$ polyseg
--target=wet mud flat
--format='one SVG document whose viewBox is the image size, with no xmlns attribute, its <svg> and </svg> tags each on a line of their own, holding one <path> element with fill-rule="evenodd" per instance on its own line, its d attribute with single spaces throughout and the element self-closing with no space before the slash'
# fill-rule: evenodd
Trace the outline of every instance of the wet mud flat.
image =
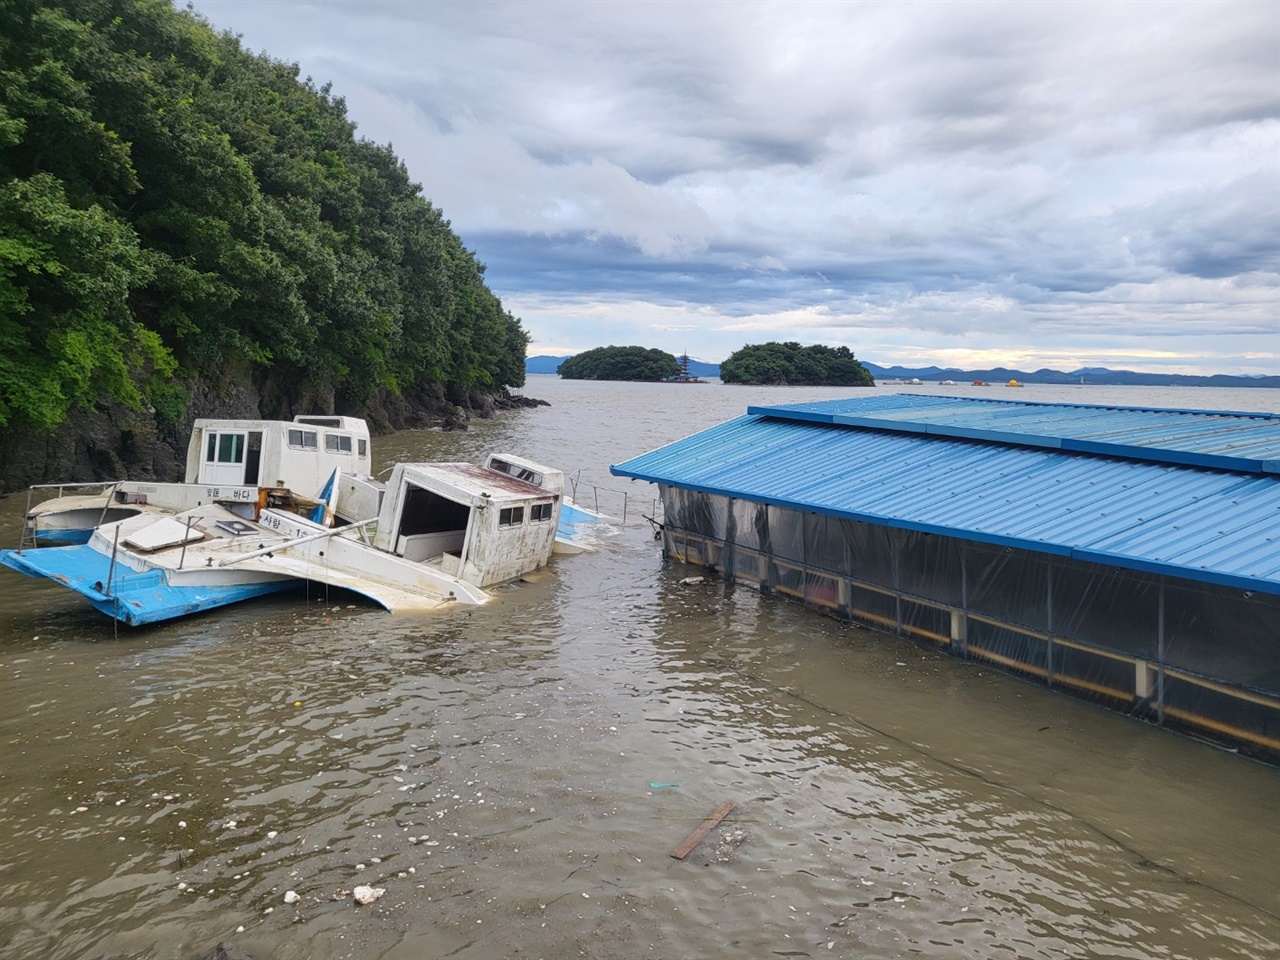
<svg viewBox="0 0 1280 960">
<path fill-rule="evenodd" d="M 344 597 L 288 598 L 171 628 L 112 638 L 110 627 L 66 613 L 52 635 L 10 641 L 0 659 L 1 706 L 0 937 L 4 956 L 200 958 L 221 942 L 256 960 L 298 958 L 761 956 L 1089 956 L 1135 950 L 1146 956 L 1264 957 L 1278 948 L 1274 865 L 1276 771 L 882 635 L 820 618 L 785 602 L 653 564 L 653 545 L 631 531 L 587 565 L 563 563 L 474 612 L 403 621 Z M 683 861 L 670 852 L 726 799 L 736 807 Z M 358 885 L 386 891 L 366 906 L 353 900 Z"/>
</svg>

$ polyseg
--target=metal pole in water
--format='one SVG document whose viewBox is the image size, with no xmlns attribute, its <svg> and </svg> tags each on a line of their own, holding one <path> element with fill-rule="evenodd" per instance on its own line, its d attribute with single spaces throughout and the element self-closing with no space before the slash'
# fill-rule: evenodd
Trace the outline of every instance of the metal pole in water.
<svg viewBox="0 0 1280 960">
<path fill-rule="evenodd" d="M 115 528 L 112 554 L 110 562 L 107 582 L 105 591 L 108 596 L 111 596 L 111 590 L 114 568 L 116 561 L 120 528 L 118 523 Z"/>
<path fill-rule="evenodd" d="M 27 538 L 27 519 L 30 514 L 31 508 L 31 501 L 35 487 L 30 485 L 27 492 L 27 502 L 25 511 L 23 517 L 23 522 L 21 530 L 20 542 L 18 550 L 21 552 L 25 549 Z M 33 528 L 32 539 L 32 545 L 35 546 L 37 538 L 37 531 Z"/>
<path fill-rule="evenodd" d="M 1159 663 L 1156 681 L 1157 713 L 1157 724 L 1163 727 L 1165 720 L 1165 597 L 1165 585 L 1162 577 L 1159 584 L 1158 593 L 1157 655 Z"/>
</svg>

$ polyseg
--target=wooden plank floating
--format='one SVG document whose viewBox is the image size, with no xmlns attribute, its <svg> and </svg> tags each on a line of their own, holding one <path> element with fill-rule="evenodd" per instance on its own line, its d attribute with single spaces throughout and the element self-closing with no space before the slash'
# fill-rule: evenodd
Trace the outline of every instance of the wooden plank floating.
<svg viewBox="0 0 1280 960">
<path fill-rule="evenodd" d="M 692 851 L 735 807 L 735 801 L 726 801 L 714 810 L 670 855 L 674 859 L 684 860 Z"/>
</svg>

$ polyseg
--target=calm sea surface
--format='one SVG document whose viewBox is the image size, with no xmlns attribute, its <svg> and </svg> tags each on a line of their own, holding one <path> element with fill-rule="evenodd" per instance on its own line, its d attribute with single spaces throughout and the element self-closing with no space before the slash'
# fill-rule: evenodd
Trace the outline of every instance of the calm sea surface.
<svg viewBox="0 0 1280 960">
<path fill-rule="evenodd" d="M 553 406 L 505 414 L 463 433 L 407 432 L 373 441 L 378 461 L 470 459 L 501 449 L 562 467 L 579 481 L 579 500 L 620 516 L 625 490 L 627 519 L 597 529 L 597 552 L 562 559 L 479 610 L 397 618 L 352 595 L 316 588 L 157 628 L 116 631 L 70 592 L 0 571 L 0 958 L 198 958 L 225 940 L 257 960 L 567 958 L 1274 958 L 1280 955 L 1280 771 L 914 645 L 714 581 L 681 585 L 696 570 L 663 563 L 651 532 L 654 488 L 610 477 L 607 466 L 743 412 L 748 404 L 846 396 L 840 389 L 575 383 L 533 376 L 524 392 Z M 1278 391 L 1033 386 L 982 390 L 987 397 L 1280 411 Z M 683 863 L 668 853 L 724 800 L 738 804 L 730 819 Z M 17 545 L 24 495 L 0 499 L 0 544 Z M 376 904 L 356 908 L 350 892 L 360 883 L 386 888 Z M 971 395 L 974 388 L 927 386 L 887 390 Z"/>
</svg>

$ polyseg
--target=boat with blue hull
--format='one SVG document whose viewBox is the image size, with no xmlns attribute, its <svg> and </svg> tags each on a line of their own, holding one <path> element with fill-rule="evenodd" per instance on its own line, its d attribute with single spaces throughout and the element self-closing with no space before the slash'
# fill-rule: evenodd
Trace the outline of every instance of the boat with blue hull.
<svg viewBox="0 0 1280 960">
<path fill-rule="evenodd" d="M 492 455 L 483 463 L 398 463 L 385 484 L 358 470 L 342 471 L 368 458 L 368 438 L 363 422 L 340 418 L 301 418 L 293 422 L 199 421 L 189 449 L 187 481 L 181 484 L 118 483 L 104 497 L 60 497 L 29 511 L 21 548 L 0 552 L 0 564 L 29 576 L 46 578 L 81 594 L 98 610 L 130 626 L 153 623 L 204 611 L 314 581 L 355 591 L 396 612 L 432 610 L 450 604 L 482 604 L 490 598 L 485 589 L 545 566 L 553 552 L 578 552 L 574 537 L 583 524 L 599 518 L 564 503 L 564 473 L 511 455 Z M 54 529 L 67 545 L 42 548 Z M 328 470 L 312 495 L 296 493 Z"/>
<path fill-rule="evenodd" d="M 297 587 L 297 580 L 277 579 L 252 583 L 174 585 L 162 568 L 139 571 L 121 571 L 117 577 L 110 558 L 87 544 L 37 550 L 4 551 L 0 563 L 28 576 L 49 578 L 84 596 L 95 609 L 119 621 L 134 626 L 185 616 Z"/>
</svg>

